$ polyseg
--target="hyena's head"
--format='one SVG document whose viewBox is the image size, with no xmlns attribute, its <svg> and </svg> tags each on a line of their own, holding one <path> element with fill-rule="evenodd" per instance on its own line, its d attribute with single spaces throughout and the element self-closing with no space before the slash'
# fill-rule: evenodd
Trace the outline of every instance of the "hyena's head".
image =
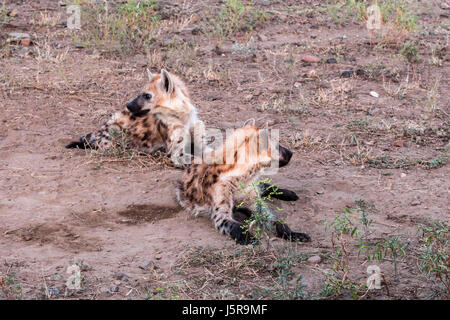
<svg viewBox="0 0 450 320">
<path fill-rule="evenodd" d="M 162 68 L 160 74 L 153 74 L 147 69 L 149 81 L 138 96 L 126 105 L 127 109 L 135 116 L 142 116 L 148 113 L 158 107 L 165 107 L 177 104 L 177 100 L 189 99 L 186 88 L 181 80 L 176 76 L 171 74 Z"/>
<path fill-rule="evenodd" d="M 281 167 L 286 166 L 289 162 L 292 156 L 292 152 L 279 144 L 278 137 L 273 131 L 271 134 L 267 128 L 259 128 L 253 125 L 247 125 L 234 131 L 231 135 L 226 138 L 223 148 L 215 152 L 215 159 L 227 164 L 233 163 L 237 164 L 237 167 L 243 170 L 263 168 L 267 168 L 272 166 Z"/>
</svg>

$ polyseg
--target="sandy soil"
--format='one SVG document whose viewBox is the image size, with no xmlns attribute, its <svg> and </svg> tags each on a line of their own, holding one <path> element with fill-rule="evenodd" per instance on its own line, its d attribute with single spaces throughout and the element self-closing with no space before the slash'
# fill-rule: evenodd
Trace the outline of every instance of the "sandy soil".
<svg viewBox="0 0 450 320">
<path fill-rule="evenodd" d="M 416 225 L 434 219 L 449 222 L 449 168 L 445 163 L 429 170 L 417 163 L 392 168 L 365 161 L 351 154 L 430 161 L 448 152 L 449 104 L 448 20 L 438 3 L 429 4 L 427 14 L 421 16 L 420 28 L 426 32 L 419 52 L 422 62 L 410 65 L 397 55 L 398 50 L 389 48 L 374 50 L 361 21 L 336 25 L 326 13 L 301 15 L 292 8 L 319 8 L 318 1 L 256 2 L 256 7 L 276 13 L 253 31 L 252 52 L 233 53 L 233 43 L 244 43 L 246 34 L 238 33 L 216 47 L 207 35 L 183 31 L 159 36 L 157 51 L 168 52 L 163 40 L 173 37 L 198 46 L 194 56 L 198 64 L 189 69 L 182 64 L 188 53 L 180 49 L 178 58 L 157 63 L 142 51 L 124 56 L 103 52 L 94 47 L 74 48 L 73 33 L 60 25 L 41 26 L 37 22 L 41 11 L 65 21 L 65 9 L 52 1 L 41 1 L 31 4 L 26 1 L 6 1 L 7 9 L 18 9 L 18 15 L 1 26 L 0 37 L 5 50 L 8 32 L 28 32 L 32 35 L 33 46 L 11 45 L 0 61 L 0 138 L 0 279 L 4 280 L 0 298 L 34 298 L 143 299 L 185 279 L 189 285 L 175 292 L 165 289 L 161 298 L 252 298 L 237 285 L 201 283 L 194 288 L 193 280 L 204 267 L 176 269 L 193 248 L 211 248 L 231 252 L 243 249 L 217 232 L 205 218 L 189 218 L 174 202 L 173 182 L 181 176 L 180 170 L 157 164 L 143 165 L 139 162 L 97 157 L 83 151 L 63 149 L 65 144 L 82 134 L 93 130 L 138 93 L 145 80 L 145 66 L 155 71 L 164 66 L 185 79 L 201 118 L 211 127 L 226 128 L 240 126 L 250 117 L 280 130 L 282 142 L 294 151 L 293 160 L 272 179 L 279 185 L 298 192 L 300 199 L 292 203 L 274 203 L 283 208 L 279 215 L 295 230 L 309 233 L 314 241 L 295 247 L 308 256 L 320 254 L 324 256 L 334 248 L 322 222 L 343 213 L 343 207 L 356 208 L 355 199 L 363 199 L 369 204 L 374 233 L 380 238 L 399 233 L 411 243 L 412 253 L 418 245 Z M 393 266 L 389 259 L 378 264 L 391 282 L 389 295 L 383 290 L 368 297 L 376 299 L 426 299 L 430 285 L 417 270 L 417 261 L 411 252 L 399 265 L 399 280 L 392 279 Z M 332 261 L 324 259 L 319 266 L 301 262 L 294 271 L 302 275 L 310 294 L 316 294 L 323 288 L 323 270 L 331 268 Z M 76 262 L 82 265 L 83 290 L 66 290 L 67 267 Z M 341 70 L 364 68 L 377 63 L 386 67 L 379 74 L 355 76 L 349 79 L 340 77 Z M 438 116 L 427 111 L 427 96 L 437 76 L 440 80 L 435 103 L 443 112 Z M 338 55 L 342 58 L 337 64 L 301 62 L 300 56 L 307 53 L 326 59 Z M 409 86 L 404 100 L 388 93 L 387 87 L 397 88 L 408 76 Z M 444 48 L 441 66 L 429 65 L 431 41 L 436 49 Z M 355 256 L 352 264 L 356 277 L 365 280 L 367 263 Z M 425 128 L 418 141 L 404 134 L 403 128 L 412 123 Z M 182 9 L 202 16 L 207 10 L 197 3 Z M 367 127 L 352 127 L 354 119 L 365 119 Z M 202 26 L 200 18 L 184 28 Z M 319 76 L 311 78 L 306 75 L 313 68 Z M 215 293 L 229 288 L 230 296 Z M 379 92 L 380 98 L 369 96 L 370 91 Z M 155 268 L 142 266 L 150 259 Z M 218 9 L 221 3 L 214 3 L 209 10 Z M 284 246 L 284 242 L 276 240 L 274 246 Z M 203 284 L 208 295 L 202 296 Z M 391 82 L 397 75 L 400 82 Z M 284 99 L 278 108 L 277 99 Z M 438 30 L 432 36 L 428 30 Z"/>
</svg>

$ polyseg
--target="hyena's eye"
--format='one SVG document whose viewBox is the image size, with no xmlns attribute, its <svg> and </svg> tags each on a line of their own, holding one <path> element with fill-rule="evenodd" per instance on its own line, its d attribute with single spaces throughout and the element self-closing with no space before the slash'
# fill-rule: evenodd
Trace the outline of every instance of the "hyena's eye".
<svg viewBox="0 0 450 320">
<path fill-rule="evenodd" d="M 148 93 L 144 93 L 143 95 L 144 99 L 149 100 L 152 98 L 152 95 Z"/>
</svg>

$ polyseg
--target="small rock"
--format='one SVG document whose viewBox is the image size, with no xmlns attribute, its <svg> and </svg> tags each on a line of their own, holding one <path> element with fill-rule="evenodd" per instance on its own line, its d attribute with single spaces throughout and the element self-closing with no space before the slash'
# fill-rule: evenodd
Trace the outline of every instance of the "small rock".
<svg viewBox="0 0 450 320">
<path fill-rule="evenodd" d="M 326 63 L 331 64 L 336 64 L 337 62 L 338 61 L 334 58 L 328 58 L 326 61 Z"/>
<path fill-rule="evenodd" d="M 118 292 L 119 291 L 119 287 L 116 285 L 112 287 L 110 291 L 113 292 Z"/>
<path fill-rule="evenodd" d="M 100 292 L 102 293 L 109 294 L 111 293 L 110 289 L 105 287 L 101 287 L 103 288 L 100 288 Z"/>
<path fill-rule="evenodd" d="M 313 63 L 317 63 L 321 61 L 321 59 L 315 56 L 311 55 L 304 55 L 301 57 L 301 61 Z"/>
<path fill-rule="evenodd" d="M 24 46 L 30 46 L 31 42 L 29 38 L 24 38 L 26 39 L 21 39 L 21 45 Z"/>
<path fill-rule="evenodd" d="M 268 40 L 268 37 L 262 34 L 258 34 L 257 36 L 258 40 L 262 41 L 264 42 Z"/>
<path fill-rule="evenodd" d="M 324 189 L 320 189 L 316 191 L 316 194 L 320 195 L 324 193 Z"/>
<path fill-rule="evenodd" d="M 114 279 L 118 280 L 125 281 L 128 279 L 128 275 L 124 274 L 126 273 L 120 272 L 116 272 L 114 275 Z"/>
<path fill-rule="evenodd" d="M 48 293 L 51 295 L 59 295 L 60 293 L 61 292 L 57 289 L 56 288 L 52 289 L 48 289 Z"/>
<path fill-rule="evenodd" d="M 248 102 L 248 101 L 252 100 L 253 96 L 252 94 L 249 94 L 245 96 L 244 99 L 244 100 Z"/>
<path fill-rule="evenodd" d="M 148 260 L 146 261 L 138 267 L 141 269 L 145 270 L 154 269 L 155 266 L 153 261 L 152 260 Z"/>
<path fill-rule="evenodd" d="M 411 206 L 417 206 L 421 204 L 421 201 L 417 199 L 411 202 Z"/>
<path fill-rule="evenodd" d="M 354 74 L 354 70 L 348 69 L 350 70 L 345 70 L 341 71 L 340 76 L 341 77 L 345 78 L 349 78 Z"/>
<path fill-rule="evenodd" d="M 315 25 L 311 25 L 310 28 L 311 29 L 319 29 L 319 27 Z"/>
<path fill-rule="evenodd" d="M 319 264 L 321 261 L 321 257 L 317 255 L 311 257 L 306 261 L 312 264 Z"/>
<path fill-rule="evenodd" d="M 207 100 L 213 101 L 218 100 L 219 100 L 219 97 L 215 95 L 211 94 L 208 94 L 207 96 Z"/>
<path fill-rule="evenodd" d="M 18 13 L 16 9 L 14 9 L 10 11 L 7 13 L 7 16 L 13 17 L 17 16 Z"/>
<path fill-rule="evenodd" d="M 392 146 L 399 147 L 403 147 L 404 145 L 404 141 L 400 139 L 398 140 L 396 140 L 391 143 Z"/>
<path fill-rule="evenodd" d="M 369 94 L 374 97 L 377 98 L 379 97 L 379 94 L 378 93 L 374 91 L 370 91 L 370 93 Z"/>
<path fill-rule="evenodd" d="M 316 78 L 317 76 L 317 71 L 313 69 L 314 70 L 310 70 L 307 74 L 307 77 L 310 78 Z"/>
<path fill-rule="evenodd" d="M 192 34 L 194 35 L 198 35 L 201 31 L 202 30 L 198 27 L 194 27 L 191 31 Z"/>
<path fill-rule="evenodd" d="M 407 175 L 405 173 L 401 173 L 400 177 L 401 175 L 401 178 L 405 178 Z"/>
<path fill-rule="evenodd" d="M 76 43 L 74 45 L 75 48 L 80 49 L 84 48 L 84 46 L 82 44 Z"/>
<path fill-rule="evenodd" d="M 13 33 L 9 33 L 8 36 L 10 38 L 16 40 L 28 38 L 30 38 L 30 35 L 28 33 L 24 33 L 12 32 Z"/>
<path fill-rule="evenodd" d="M 446 4 L 448 3 L 442 2 L 440 5 L 441 9 L 447 10 L 450 9 L 450 5 Z"/>
<path fill-rule="evenodd" d="M 57 281 L 62 279 L 63 278 L 62 275 L 58 274 L 60 273 L 55 273 L 51 279 L 54 281 Z"/>
</svg>

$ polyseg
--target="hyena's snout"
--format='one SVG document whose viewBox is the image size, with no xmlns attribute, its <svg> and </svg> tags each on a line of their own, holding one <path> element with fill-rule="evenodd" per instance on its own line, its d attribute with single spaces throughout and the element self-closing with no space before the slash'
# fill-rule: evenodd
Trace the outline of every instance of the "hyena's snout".
<svg viewBox="0 0 450 320">
<path fill-rule="evenodd" d="M 292 156 L 292 152 L 288 149 L 281 146 L 279 146 L 279 167 L 282 167 L 288 164 Z"/>
<path fill-rule="evenodd" d="M 125 105 L 130 112 L 134 113 L 136 113 L 140 112 L 144 104 L 142 100 L 143 100 L 140 94 L 139 96 L 134 99 Z"/>
</svg>

